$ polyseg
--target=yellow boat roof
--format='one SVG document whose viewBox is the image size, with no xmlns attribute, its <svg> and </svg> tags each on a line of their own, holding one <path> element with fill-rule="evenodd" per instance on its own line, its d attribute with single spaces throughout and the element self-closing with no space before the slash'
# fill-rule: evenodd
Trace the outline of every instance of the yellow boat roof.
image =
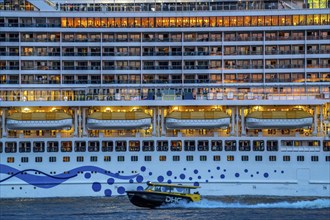
<svg viewBox="0 0 330 220">
<path fill-rule="evenodd" d="M 302 110 L 292 110 L 290 111 L 256 111 L 251 113 L 247 115 L 247 118 L 270 119 L 297 119 L 308 118 L 312 117 L 312 115 Z"/>
<path fill-rule="evenodd" d="M 166 187 L 181 188 L 186 188 L 195 189 L 200 188 L 200 186 L 196 186 L 184 185 L 174 184 L 158 183 L 147 182 L 148 185 L 151 186 L 162 186 Z"/>
<path fill-rule="evenodd" d="M 49 120 L 55 120 L 72 119 L 72 116 L 64 112 L 36 112 L 28 113 L 16 112 L 9 116 L 8 115 L 8 119 L 26 121 L 30 121 Z"/>
<path fill-rule="evenodd" d="M 135 112 L 95 112 L 88 116 L 88 118 L 90 118 L 100 120 L 136 120 L 140 119 L 151 118 L 151 116 L 141 111 L 137 111 Z"/>
<path fill-rule="evenodd" d="M 184 119 L 214 119 L 229 118 L 230 116 L 225 113 L 226 112 L 216 111 L 212 111 L 194 112 L 183 112 L 176 111 L 172 112 L 166 116 L 167 118 Z"/>
</svg>

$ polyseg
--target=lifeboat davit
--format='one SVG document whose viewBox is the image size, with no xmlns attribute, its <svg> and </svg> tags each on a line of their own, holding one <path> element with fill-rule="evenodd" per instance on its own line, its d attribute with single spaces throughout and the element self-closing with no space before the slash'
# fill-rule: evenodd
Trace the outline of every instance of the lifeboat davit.
<svg viewBox="0 0 330 220">
<path fill-rule="evenodd" d="M 251 113 L 246 116 L 246 127 L 252 129 L 293 129 L 311 127 L 313 123 L 313 116 L 307 112 L 300 110 L 293 110 L 289 111 L 256 111 Z"/>
<path fill-rule="evenodd" d="M 169 129 L 199 129 L 222 128 L 226 128 L 229 126 L 230 122 L 230 116 L 223 112 L 219 111 L 215 111 L 193 112 L 183 112 L 175 111 L 167 115 L 166 120 L 166 127 Z"/>
<path fill-rule="evenodd" d="M 73 120 L 71 115 L 64 112 L 42 112 L 24 113 L 18 112 L 20 113 L 14 113 L 8 117 L 6 121 L 7 129 L 12 130 L 64 130 L 69 130 L 73 124 Z"/>
<path fill-rule="evenodd" d="M 131 129 L 146 129 L 150 127 L 151 123 L 151 116 L 141 111 L 138 111 L 134 112 L 95 112 L 88 116 L 87 121 L 87 128 L 91 130 L 110 129 L 110 130 Z"/>
</svg>

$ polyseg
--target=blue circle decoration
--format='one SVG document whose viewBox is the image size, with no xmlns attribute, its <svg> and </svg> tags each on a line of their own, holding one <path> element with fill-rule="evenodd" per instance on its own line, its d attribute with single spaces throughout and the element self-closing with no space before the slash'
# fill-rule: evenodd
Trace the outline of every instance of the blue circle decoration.
<svg viewBox="0 0 330 220">
<path fill-rule="evenodd" d="M 186 168 L 183 168 L 184 171 L 186 171 Z"/>
<path fill-rule="evenodd" d="M 199 183 L 198 182 L 194 182 L 193 186 L 194 185 L 195 186 L 199 186 Z"/>
<path fill-rule="evenodd" d="M 152 176 L 152 172 L 149 172 L 149 176 Z"/>
<path fill-rule="evenodd" d="M 161 182 L 160 183 L 164 181 L 164 177 L 162 176 L 158 176 L 157 180 L 159 181 L 157 182 Z"/>
<path fill-rule="evenodd" d="M 113 192 L 109 189 L 106 189 L 104 192 L 105 196 L 107 197 L 111 197 L 112 193 Z"/>
<path fill-rule="evenodd" d="M 264 173 L 264 177 L 267 178 L 269 177 L 269 175 L 266 171 L 266 173 Z"/>
<path fill-rule="evenodd" d="M 276 171 L 278 170 L 274 170 L 274 173 L 278 172 Z"/>
<path fill-rule="evenodd" d="M 125 192 L 125 188 L 121 186 L 120 187 L 119 186 L 117 190 L 118 194 L 124 194 Z"/>
<path fill-rule="evenodd" d="M 172 171 L 168 170 L 170 171 L 167 171 L 167 176 L 171 176 L 172 175 Z"/>
<path fill-rule="evenodd" d="M 239 178 L 238 177 L 241 175 L 239 173 L 235 173 L 235 177 Z"/>
<path fill-rule="evenodd" d="M 129 183 L 133 183 L 134 182 L 132 178 L 131 180 L 130 178 Z"/>
<path fill-rule="evenodd" d="M 108 184 L 110 185 L 114 184 L 115 180 L 113 178 L 109 178 L 107 181 Z"/>
<path fill-rule="evenodd" d="M 194 171 L 194 174 L 198 174 L 198 170 L 196 168 Z"/>
<path fill-rule="evenodd" d="M 283 174 L 284 172 L 282 169 L 281 173 Z"/>
<path fill-rule="evenodd" d="M 92 188 L 94 192 L 99 192 L 101 189 L 101 184 L 99 182 L 95 182 L 92 184 Z"/>
<path fill-rule="evenodd" d="M 143 172 L 146 171 L 146 167 L 144 166 L 143 166 L 139 169 Z"/>
<path fill-rule="evenodd" d="M 190 182 L 193 178 L 191 177 L 189 177 Z"/>
<path fill-rule="evenodd" d="M 220 170 L 220 167 L 219 166 L 215 169 Z"/>
<path fill-rule="evenodd" d="M 210 168 L 208 171 L 209 172 L 211 172 Z"/>
<path fill-rule="evenodd" d="M 252 177 L 255 175 L 251 174 L 251 178 Z"/>
<path fill-rule="evenodd" d="M 173 183 L 171 182 L 173 181 L 169 179 L 167 182 L 169 184 Z"/>
<path fill-rule="evenodd" d="M 248 169 L 245 169 L 244 172 L 247 173 L 248 171 Z"/>
<path fill-rule="evenodd" d="M 205 180 L 206 183 L 208 183 L 208 180 Z"/>
<path fill-rule="evenodd" d="M 223 175 L 222 173 L 220 176 L 221 179 L 224 179 L 225 177 L 224 173 Z"/>
<path fill-rule="evenodd" d="M 143 191 L 145 189 L 141 186 L 138 186 L 137 189 L 137 191 Z"/>
<path fill-rule="evenodd" d="M 175 179 L 177 179 L 176 175 L 174 178 Z"/>
<path fill-rule="evenodd" d="M 256 174 L 259 174 L 259 171 L 257 171 Z"/>
<path fill-rule="evenodd" d="M 198 176 L 198 179 L 201 179 L 201 176 Z"/>
<path fill-rule="evenodd" d="M 215 177 L 211 176 L 211 180 L 212 179 Z"/>
<path fill-rule="evenodd" d="M 143 176 L 139 175 L 136 177 L 136 181 L 139 183 L 143 182 L 143 178 L 144 180 Z"/>
<path fill-rule="evenodd" d="M 183 179 L 181 180 L 185 179 L 185 174 L 180 174 L 180 179 Z"/>
<path fill-rule="evenodd" d="M 91 174 L 89 173 L 85 173 L 84 177 L 87 179 L 89 179 L 91 176 Z"/>
<path fill-rule="evenodd" d="M 226 172 L 226 169 L 224 169 L 224 172 Z"/>
</svg>

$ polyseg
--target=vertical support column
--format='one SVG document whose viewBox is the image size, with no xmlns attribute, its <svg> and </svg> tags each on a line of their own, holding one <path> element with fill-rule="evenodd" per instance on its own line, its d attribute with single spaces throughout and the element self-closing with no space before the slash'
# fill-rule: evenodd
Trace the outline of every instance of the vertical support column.
<svg viewBox="0 0 330 220">
<path fill-rule="evenodd" d="M 78 131 L 78 108 L 75 108 L 73 109 L 74 113 L 74 137 L 77 137 Z"/>
<path fill-rule="evenodd" d="M 320 109 L 320 131 L 322 137 L 324 135 L 323 124 L 323 107 L 321 104 Z"/>
<path fill-rule="evenodd" d="M 236 136 L 240 135 L 239 134 L 239 127 L 240 129 L 239 124 L 239 110 L 237 105 L 236 108 Z"/>
<path fill-rule="evenodd" d="M 317 106 L 315 106 L 314 109 L 314 122 L 312 135 L 315 136 L 317 135 Z"/>
<path fill-rule="evenodd" d="M 152 132 L 152 136 L 156 136 L 156 123 L 157 119 L 156 108 L 153 108 L 153 123 Z"/>
<path fill-rule="evenodd" d="M 2 110 L 2 121 L 1 119 L 2 127 L 2 137 L 6 137 L 7 136 L 6 121 L 6 110 L 4 107 Z"/>
<path fill-rule="evenodd" d="M 161 136 L 165 136 L 166 135 L 165 120 L 165 116 L 164 118 L 165 111 L 164 107 L 162 107 L 161 112 L 161 130 L 162 128 L 161 132 Z"/>
<path fill-rule="evenodd" d="M 82 108 L 82 136 L 87 136 L 86 125 L 86 108 Z"/>
<path fill-rule="evenodd" d="M 231 121 L 231 126 L 230 135 L 233 136 L 234 136 L 235 132 L 235 113 L 234 109 L 236 108 L 232 107 L 231 110 L 232 110 Z"/>
<path fill-rule="evenodd" d="M 241 110 L 241 127 L 242 131 L 241 132 L 242 136 L 245 136 L 246 135 L 245 122 L 244 107 L 242 107 Z"/>
</svg>

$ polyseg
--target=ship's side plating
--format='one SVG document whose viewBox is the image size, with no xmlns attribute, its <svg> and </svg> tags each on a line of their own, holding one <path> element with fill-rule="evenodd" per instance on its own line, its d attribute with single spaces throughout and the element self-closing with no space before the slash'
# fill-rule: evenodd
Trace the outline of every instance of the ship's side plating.
<svg viewBox="0 0 330 220">
<path fill-rule="evenodd" d="M 141 190 L 147 181 L 199 185 L 201 195 L 241 195 L 330 196 L 330 58 L 330 15 L 328 11 L 328 1 L 317 1 L 319 5 L 304 5 L 302 1 L 207 1 L 178 3 L 162 1 L 123 3 L 107 3 L 94 0 L 72 4 L 62 1 L 19 1 L 5 0 L 0 3 L 0 126 L 0 198 L 26 197 L 107 196 L 124 194 L 126 190 Z"/>
</svg>

